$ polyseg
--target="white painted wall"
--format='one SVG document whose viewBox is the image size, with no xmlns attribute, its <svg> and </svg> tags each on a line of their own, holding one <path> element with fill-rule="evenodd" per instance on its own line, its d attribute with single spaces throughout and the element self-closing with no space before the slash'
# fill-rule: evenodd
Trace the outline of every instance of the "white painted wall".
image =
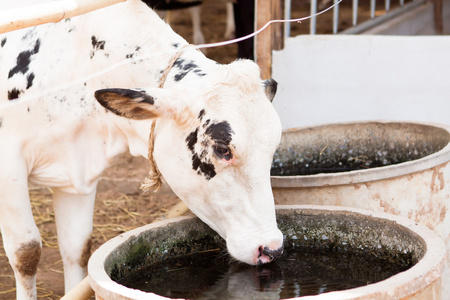
<svg viewBox="0 0 450 300">
<path fill-rule="evenodd" d="M 321 35 L 311 36 L 304 35 L 285 40 L 285 50 L 273 52 L 272 77 L 279 82 L 277 95 L 274 101 L 274 106 L 280 115 L 284 129 L 303 126 L 348 121 L 375 120 L 379 119 L 392 120 L 426 121 L 450 125 L 450 36 L 393 36 L 351 35 L 326 36 Z"/>
</svg>

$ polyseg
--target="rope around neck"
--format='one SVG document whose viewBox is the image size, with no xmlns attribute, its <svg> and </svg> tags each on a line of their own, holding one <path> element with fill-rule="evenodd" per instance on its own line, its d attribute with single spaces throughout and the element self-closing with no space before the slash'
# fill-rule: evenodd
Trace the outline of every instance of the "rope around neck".
<svg viewBox="0 0 450 300">
<path fill-rule="evenodd" d="M 150 168 L 148 177 L 146 177 L 140 187 L 146 194 L 151 191 L 158 192 L 162 185 L 161 174 L 159 170 L 153 157 L 154 143 L 154 134 L 156 123 L 156 119 L 154 119 L 151 126 L 149 137 L 148 158 L 150 164 Z M 166 80 L 169 73 L 176 61 L 185 51 L 185 49 L 190 45 L 185 45 L 172 57 L 162 75 L 158 87 L 163 88 Z"/>
</svg>

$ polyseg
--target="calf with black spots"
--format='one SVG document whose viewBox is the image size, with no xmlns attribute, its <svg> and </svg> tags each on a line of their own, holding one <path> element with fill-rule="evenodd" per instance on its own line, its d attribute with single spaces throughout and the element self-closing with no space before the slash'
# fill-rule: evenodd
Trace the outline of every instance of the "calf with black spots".
<svg viewBox="0 0 450 300">
<path fill-rule="evenodd" d="M 18 299 L 36 299 L 35 275 L 41 251 L 41 238 L 33 219 L 28 190 L 28 183 L 52 187 L 59 246 L 64 268 L 65 289 L 69 292 L 86 274 L 86 262 L 90 252 L 93 213 L 96 188 L 100 175 L 114 156 L 129 150 L 132 155 L 147 157 L 151 124 L 155 121 L 153 158 L 168 184 L 195 214 L 223 237 L 229 252 L 236 260 L 251 264 L 267 263 L 282 254 L 283 237 L 276 224 L 274 203 L 270 182 L 270 168 L 273 154 L 281 137 L 281 123 L 271 103 L 277 84 L 272 80 L 262 81 L 257 64 L 248 60 L 239 60 L 227 65 L 218 64 L 191 47 L 140 0 L 129 0 L 122 3 L 54 24 L 48 24 L 0 35 L 0 224 L 5 250 L 15 275 Z M 163 88 L 159 87 L 162 74 L 167 74 Z"/>
</svg>

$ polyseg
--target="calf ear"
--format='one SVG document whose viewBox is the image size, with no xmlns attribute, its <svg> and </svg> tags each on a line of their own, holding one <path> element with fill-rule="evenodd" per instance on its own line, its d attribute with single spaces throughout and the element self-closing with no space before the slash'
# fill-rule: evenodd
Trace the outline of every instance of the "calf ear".
<svg viewBox="0 0 450 300">
<path fill-rule="evenodd" d="M 95 91 L 95 97 L 101 105 L 110 111 L 120 116 L 136 120 L 140 120 L 158 117 L 162 113 L 157 108 L 155 104 L 156 98 L 147 94 L 145 91 L 133 89 L 119 89 L 116 88 L 112 89 L 103 89 Z"/>
<path fill-rule="evenodd" d="M 262 82 L 263 87 L 265 91 L 265 93 L 268 99 L 272 102 L 277 90 L 277 82 L 273 79 L 267 79 Z"/>
</svg>

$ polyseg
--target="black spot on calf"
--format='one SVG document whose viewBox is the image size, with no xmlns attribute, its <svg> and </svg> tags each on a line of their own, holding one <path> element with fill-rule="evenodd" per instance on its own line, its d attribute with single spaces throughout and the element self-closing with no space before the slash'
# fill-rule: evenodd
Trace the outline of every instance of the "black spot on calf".
<svg viewBox="0 0 450 300">
<path fill-rule="evenodd" d="M 198 157 L 197 153 L 195 153 L 192 158 L 193 165 L 193 169 L 198 171 L 199 174 L 203 174 L 208 181 L 216 175 L 215 168 L 213 164 L 209 162 L 204 162 Z"/>
<path fill-rule="evenodd" d="M 190 133 L 186 139 L 186 142 L 189 150 L 191 150 L 191 152 L 194 152 L 194 147 L 198 140 L 198 127 L 196 130 Z"/>
<path fill-rule="evenodd" d="M 4 47 L 5 43 L 6 45 L 7 38 L 3 38 L 0 43 L 0 46 L 3 47 Z"/>
<path fill-rule="evenodd" d="M 208 118 L 202 126 L 204 128 L 209 125 L 209 124 L 211 120 L 209 119 Z"/>
<path fill-rule="evenodd" d="M 25 52 L 21 52 L 17 58 L 16 62 L 16 66 L 9 71 L 8 78 L 10 78 L 16 74 L 19 73 L 25 74 L 28 70 L 30 62 L 31 62 L 30 57 L 31 59 L 31 51 L 23 51 Z"/>
<path fill-rule="evenodd" d="M 205 110 L 203 109 L 199 112 L 198 119 L 201 121 L 203 117 L 205 114 Z"/>
<path fill-rule="evenodd" d="M 35 77 L 34 73 L 30 73 L 29 75 L 28 73 L 27 80 L 27 84 L 26 89 L 28 89 L 32 86 L 33 82 L 33 81 Z"/>
<path fill-rule="evenodd" d="M 199 142 L 199 126 L 194 131 L 189 134 L 185 140 L 188 148 L 192 154 L 192 167 L 194 171 L 197 171 L 197 174 L 205 176 L 206 179 L 209 180 L 215 176 L 216 174 L 214 165 L 207 156 L 208 152 L 209 142 L 205 139 L 202 140 L 197 149 L 195 147 Z M 204 116 L 205 112 L 204 110 L 200 110 L 198 118 L 200 119 Z M 205 136 L 202 137 L 205 138 Z"/>
<path fill-rule="evenodd" d="M 37 54 L 39 52 L 40 46 L 40 41 L 41 40 L 37 39 L 33 50 L 33 54 Z"/>
<path fill-rule="evenodd" d="M 176 67 L 181 71 L 174 76 L 174 80 L 177 82 L 184 78 L 189 72 L 193 71 L 197 76 L 201 77 L 207 75 L 200 70 L 196 64 L 192 61 L 187 62 L 183 59 L 180 58 L 175 61 L 174 66 L 175 67 Z"/>
<path fill-rule="evenodd" d="M 105 44 L 106 42 L 105 41 L 101 41 L 96 38 L 95 36 L 91 36 L 91 41 L 93 48 L 93 49 L 97 49 L 104 50 Z"/>
<path fill-rule="evenodd" d="M 39 52 L 40 44 L 40 39 L 36 40 L 34 48 L 31 50 L 24 51 L 20 53 L 19 54 L 16 60 L 16 66 L 9 71 L 8 78 L 10 78 L 16 74 L 20 73 L 24 74 L 28 71 L 30 63 L 31 63 L 31 56 L 38 53 Z"/>
<path fill-rule="evenodd" d="M 234 133 L 230 125 L 227 121 L 221 121 L 223 122 L 215 123 L 211 124 L 206 130 L 205 133 L 210 136 L 213 140 L 221 142 L 227 145 L 231 142 L 232 134 Z"/>
<path fill-rule="evenodd" d="M 15 88 L 11 89 L 13 90 L 8 91 L 8 100 L 12 100 L 18 98 L 19 96 L 19 95 L 23 92 Z"/>
<path fill-rule="evenodd" d="M 141 47 L 137 46 L 134 51 L 135 52 L 132 52 L 128 54 L 126 54 L 126 58 L 129 59 L 134 57 L 136 53 L 137 54 L 139 52 L 140 48 Z"/>
<path fill-rule="evenodd" d="M 96 36 L 91 36 L 91 41 L 93 49 L 93 51 L 91 51 L 90 58 L 92 59 L 95 54 L 96 51 L 100 50 L 104 50 L 105 48 L 106 41 L 102 40 L 98 40 Z"/>
</svg>

